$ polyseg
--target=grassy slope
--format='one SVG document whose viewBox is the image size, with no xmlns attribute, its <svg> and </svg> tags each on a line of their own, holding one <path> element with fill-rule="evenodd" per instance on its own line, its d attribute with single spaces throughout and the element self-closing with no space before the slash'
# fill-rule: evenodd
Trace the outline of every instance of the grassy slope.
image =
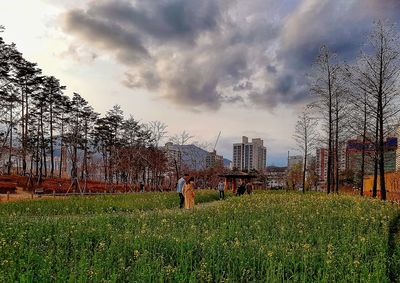
<svg viewBox="0 0 400 283">
<path fill-rule="evenodd" d="M 206 207 L 190 212 L 177 209 L 165 210 L 153 209 L 175 207 L 177 199 L 174 193 L 171 200 L 163 195 L 138 195 L 143 205 L 137 206 L 138 200 L 115 197 L 99 199 L 80 199 L 56 202 L 46 201 L 24 204 L 32 207 L 27 211 L 23 204 L 12 206 L 1 204 L 0 212 L 0 281 L 27 280 L 41 281 L 55 279 L 59 281 L 100 281 L 105 279 L 111 281 L 228 281 L 233 282 L 254 280 L 261 281 L 361 281 L 385 282 L 397 276 L 395 267 L 400 261 L 399 244 L 390 227 L 400 212 L 397 206 L 372 200 L 345 196 L 327 196 L 319 194 L 269 193 L 260 193 L 255 195 L 229 199 L 216 205 Z M 52 212 L 58 212 L 55 218 Z M 35 216 L 28 216 L 33 211 Z"/>
</svg>

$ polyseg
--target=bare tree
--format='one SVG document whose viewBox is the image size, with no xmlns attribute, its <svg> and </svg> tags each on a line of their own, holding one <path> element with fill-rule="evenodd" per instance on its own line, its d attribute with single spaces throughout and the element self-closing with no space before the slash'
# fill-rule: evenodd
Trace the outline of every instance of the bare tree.
<svg viewBox="0 0 400 283">
<path fill-rule="evenodd" d="M 367 47 L 363 50 L 355 67 L 355 83 L 361 91 L 365 92 L 368 97 L 366 101 L 368 108 L 373 114 L 376 120 L 375 130 L 376 154 L 375 172 L 379 169 L 381 199 L 386 200 L 385 167 L 385 146 L 384 139 L 388 133 L 393 132 L 393 128 L 397 123 L 397 117 L 400 110 L 398 99 L 399 95 L 398 86 L 400 71 L 400 42 L 398 33 L 395 30 L 394 26 L 379 21 L 375 23 L 374 29 L 370 35 Z M 375 173 L 374 182 L 374 196 L 376 196 L 377 173 Z"/>
<path fill-rule="evenodd" d="M 332 188 L 334 172 L 333 168 L 334 166 L 334 134 L 335 122 L 334 118 L 335 110 L 335 98 L 340 90 L 339 76 L 341 71 L 336 54 L 332 54 L 326 46 L 322 46 L 313 67 L 313 72 L 311 86 L 311 93 L 315 95 L 318 99 L 312 106 L 319 110 L 321 115 L 326 122 L 328 151 L 327 178 L 327 193 L 329 194 Z"/>
<path fill-rule="evenodd" d="M 348 124 L 350 133 L 361 138 L 362 147 L 361 148 L 361 157 L 359 171 L 352 172 L 357 174 L 356 180 L 360 189 L 360 196 L 364 195 L 364 185 L 363 178 L 367 171 L 367 166 L 372 164 L 372 159 L 375 166 L 374 173 L 376 181 L 378 160 L 376 146 L 373 154 L 371 154 L 371 145 L 376 145 L 377 129 L 377 115 L 374 114 L 374 110 L 376 106 L 372 97 L 365 89 L 362 83 L 363 79 L 359 72 L 358 64 L 346 66 L 349 89 L 352 89 L 347 98 L 349 109 L 347 116 Z M 376 196 L 376 184 L 373 192 L 373 196 Z"/>
<path fill-rule="evenodd" d="M 186 130 L 183 130 L 182 132 L 173 136 L 171 136 L 169 140 L 174 144 L 177 145 L 177 154 L 174 155 L 174 160 L 173 160 L 176 173 L 177 180 L 178 180 L 181 172 L 182 164 L 182 146 L 187 144 L 194 136 L 190 135 Z"/>
<path fill-rule="evenodd" d="M 194 138 L 195 137 L 191 135 L 185 130 L 184 130 L 180 133 L 170 137 L 170 141 L 175 144 L 179 145 L 183 145 L 187 144 L 190 140 Z"/>
<path fill-rule="evenodd" d="M 298 146 L 302 152 L 304 159 L 302 175 L 302 190 L 305 194 L 306 179 L 307 165 L 307 161 L 309 153 L 314 149 L 317 143 L 318 139 L 318 131 L 317 133 L 318 122 L 315 118 L 311 117 L 310 112 L 306 109 L 299 115 L 297 123 L 295 129 L 294 139 L 295 139 Z"/>
<path fill-rule="evenodd" d="M 166 129 L 167 129 L 168 126 L 164 123 L 160 121 L 150 121 L 146 126 L 147 130 L 148 130 L 151 132 L 153 140 L 154 140 L 154 145 L 157 149 L 159 145 L 161 140 L 166 137 L 167 133 Z"/>
</svg>

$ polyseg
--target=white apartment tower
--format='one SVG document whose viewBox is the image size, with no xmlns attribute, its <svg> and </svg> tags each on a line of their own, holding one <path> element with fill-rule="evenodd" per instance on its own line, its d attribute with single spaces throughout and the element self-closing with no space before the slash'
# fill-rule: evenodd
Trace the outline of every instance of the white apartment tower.
<svg viewBox="0 0 400 283">
<path fill-rule="evenodd" d="M 245 170 L 249 171 L 253 169 L 260 171 L 266 168 L 266 164 L 267 152 L 266 148 L 263 144 L 263 140 L 259 138 L 252 139 L 250 144 L 248 140 L 248 137 L 244 136 L 242 138 L 242 142 L 233 144 L 233 167 L 238 169 L 242 171 Z"/>
</svg>

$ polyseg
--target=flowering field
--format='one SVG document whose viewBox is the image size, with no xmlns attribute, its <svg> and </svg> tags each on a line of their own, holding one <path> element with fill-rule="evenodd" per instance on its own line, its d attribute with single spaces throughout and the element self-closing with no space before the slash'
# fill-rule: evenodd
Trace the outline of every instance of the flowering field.
<svg viewBox="0 0 400 283">
<path fill-rule="evenodd" d="M 174 192 L 162 193 L 153 193 L 149 193 L 106 195 L 84 196 L 72 196 L 59 199 L 54 199 L 50 197 L 43 199 L 32 201 L 28 201 L 4 203 L 0 207 L 0 217 L 15 216 L 41 216 L 70 215 L 79 215 L 110 213 L 114 213 L 118 212 L 123 213 L 137 212 L 139 210 L 147 211 L 150 210 L 169 209 L 179 206 L 179 199 L 178 194 Z M 205 190 L 199 191 L 196 195 L 196 203 L 202 203 L 217 200 L 219 197 L 217 193 L 212 191 Z"/>
<path fill-rule="evenodd" d="M 193 212 L 171 208 L 177 205 L 177 194 L 143 194 L 132 196 L 78 198 L 65 200 L 52 200 L 6 204 L 0 204 L 0 282 L 23 281 L 41 282 L 46 281 L 72 282 L 79 281 L 109 282 L 198 281 L 222 282 L 265 281 L 271 282 L 292 281 L 357 282 L 361 281 L 382 282 L 399 279 L 400 261 L 400 246 L 398 226 L 400 211 L 398 206 L 373 200 L 350 196 L 328 196 L 320 194 L 308 194 L 260 192 L 250 196 L 233 197 L 207 205 L 199 205 Z M 199 192 L 195 197 L 205 202 L 216 198 L 217 192 Z"/>
</svg>

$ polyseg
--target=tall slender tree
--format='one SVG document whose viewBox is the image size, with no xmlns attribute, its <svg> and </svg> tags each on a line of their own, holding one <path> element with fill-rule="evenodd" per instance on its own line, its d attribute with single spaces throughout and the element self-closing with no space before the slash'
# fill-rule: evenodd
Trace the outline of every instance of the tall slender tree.
<svg viewBox="0 0 400 283">
<path fill-rule="evenodd" d="M 55 166 L 54 157 L 54 150 L 55 152 L 54 145 L 55 141 L 54 136 L 54 130 L 56 122 L 54 121 L 56 120 L 55 113 L 57 112 L 57 108 L 56 104 L 61 102 L 62 91 L 65 90 L 65 86 L 61 86 L 59 80 L 52 76 L 44 78 L 44 83 L 45 91 L 47 95 L 48 111 L 49 134 L 50 156 L 50 177 L 54 177 L 54 170 Z"/>
<path fill-rule="evenodd" d="M 55 106 L 54 110 L 57 117 L 58 117 L 57 122 L 57 126 L 59 130 L 59 162 L 58 169 L 59 167 L 58 177 L 61 178 L 62 176 L 63 167 L 63 163 L 65 156 L 65 143 L 64 139 L 65 135 L 65 129 L 67 122 L 68 124 L 69 117 L 68 113 L 70 113 L 72 108 L 70 99 L 67 95 L 62 95 L 59 100 L 55 105 Z"/>
<path fill-rule="evenodd" d="M 318 123 L 317 119 L 313 118 L 310 113 L 309 109 L 306 109 L 299 115 L 297 123 L 295 128 L 295 132 L 294 137 L 298 146 L 303 153 L 303 157 L 304 163 L 303 161 L 302 182 L 302 190 L 305 194 L 306 186 L 307 161 L 309 157 L 309 153 L 314 149 L 317 143 L 319 137 L 318 132 Z"/>
<path fill-rule="evenodd" d="M 83 129 L 84 123 L 83 118 L 84 114 L 84 109 L 88 106 L 88 102 L 78 93 L 74 93 L 71 102 L 70 107 L 70 111 L 68 119 L 68 125 L 66 133 L 64 135 L 64 141 L 67 146 L 68 153 L 71 164 L 71 187 L 74 191 L 78 189 L 78 164 L 79 160 L 78 151 L 83 148 L 84 140 L 84 136 Z"/>
<path fill-rule="evenodd" d="M 88 160 L 90 151 L 90 137 L 92 134 L 92 130 L 95 122 L 98 116 L 98 113 L 94 112 L 93 108 L 91 106 L 87 105 L 88 106 L 83 107 L 81 114 L 82 114 L 82 125 L 83 137 L 82 144 L 83 154 L 83 158 L 81 174 L 81 179 L 85 179 L 85 191 L 86 189 L 86 182 L 89 176 L 88 164 Z"/>
<path fill-rule="evenodd" d="M 334 174 L 333 170 L 334 166 L 334 115 L 335 99 L 339 86 L 339 78 L 340 66 L 336 54 L 331 53 L 326 46 L 322 46 L 313 67 L 313 72 L 311 86 L 311 93 L 317 97 L 317 101 L 312 105 L 320 111 L 322 117 L 325 119 L 327 131 L 327 149 L 328 153 L 327 170 L 327 191 L 328 195 L 332 191 L 332 187 Z"/>
</svg>

